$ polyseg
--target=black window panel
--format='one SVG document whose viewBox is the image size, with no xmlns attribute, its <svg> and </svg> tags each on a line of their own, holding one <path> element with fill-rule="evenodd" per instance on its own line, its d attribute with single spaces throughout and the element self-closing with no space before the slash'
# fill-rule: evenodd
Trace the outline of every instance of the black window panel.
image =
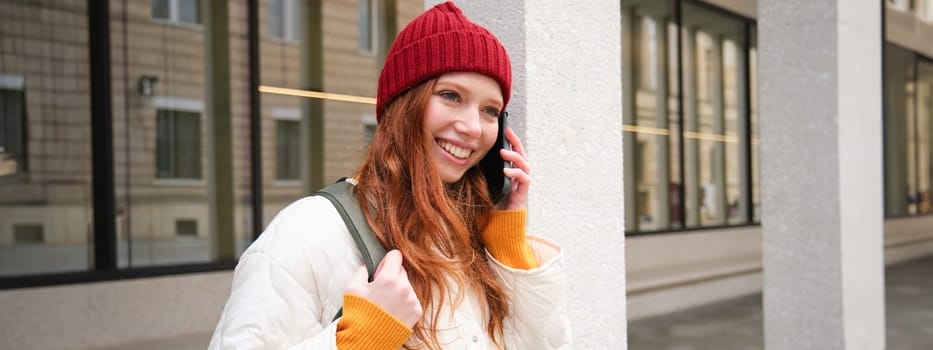
<svg viewBox="0 0 933 350">
<path fill-rule="evenodd" d="M 20 90 L 0 89 L 0 176 L 11 175 L 25 170 L 24 163 L 25 134 L 24 93 Z"/>
<path fill-rule="evenodd" d="M 179 21 L 187 23 L 201 24 L 200 0 L 175 0 L 177 1 Z"/>
<path fill-rule="evenodd" d="M 152 17 L 160 19 L 170 19 L 170 0 L 152 0 Z"/>
<path fill-rule="evenodd" d="M 284 120 L 279 120 L 277 123 L 276 169 L 277 179 L 284 180 L 296 180 L 300 179 L 300 144 L 299 127 L 300 123 L 298 121 Z"/>
<path fill-rule="evenodd" d="M 156 176 L 160 178 L 195 179 L 201 179 L 201 146 L 200 117 L 199 113 L 161 110 L 157 112 L 156 159 Z"/>
</svg>

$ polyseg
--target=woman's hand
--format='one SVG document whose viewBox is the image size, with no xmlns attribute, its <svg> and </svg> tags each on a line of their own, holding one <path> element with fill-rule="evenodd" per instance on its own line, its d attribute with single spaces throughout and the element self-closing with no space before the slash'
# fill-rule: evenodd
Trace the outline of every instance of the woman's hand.
<svg viewBox="0 0 933 350">
<path fill-rule="evenodd" d="M 373 282 L 368 282 L 368 272 L 365 266 L 361 266 L 348 283 L 345 293 L 357 295 L 366 299 L 378 306 L 407 326 L 411 329 L 421 319 L 423 312 L 421 304 L 409 281 L 406 271 L 402 265 L 403 258 L 401 253 L 397 250 L 392 250 L 385 255 L 376 270 Z"/>
<path fill-rule="evenodd" d="M 508 195 L 501 200 L 495 207 L 500 210 L 517 210 L 526 209 L 528 189 L 531 181 L 529 174 L 530 170 L 523 145 L 520 139 L 511 128 L 507 128 L 505 132 L 506 139 L 511 143 L 512 149 L 511 151 L 503 149 L 499 151 L 504 161 L 511 161 L 513 168 L 503 168 L 505 176 L 511 178 L 511 188 Z"/>
</svg>

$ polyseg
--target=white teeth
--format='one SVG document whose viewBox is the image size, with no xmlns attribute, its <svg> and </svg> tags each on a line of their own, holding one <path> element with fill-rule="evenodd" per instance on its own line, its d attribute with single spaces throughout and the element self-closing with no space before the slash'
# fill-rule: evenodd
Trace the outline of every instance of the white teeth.
<svg viewBox="0 0 933 350">
<path fill-rule="evenodd" d="M 457 146 L 447 142 L 440 140 L 438 140 L 439 145 L 449 153 L 454 156 L 458 158 L 463 159 L 467 158 L 472 152 L 471 150 Z"/>
</svg>

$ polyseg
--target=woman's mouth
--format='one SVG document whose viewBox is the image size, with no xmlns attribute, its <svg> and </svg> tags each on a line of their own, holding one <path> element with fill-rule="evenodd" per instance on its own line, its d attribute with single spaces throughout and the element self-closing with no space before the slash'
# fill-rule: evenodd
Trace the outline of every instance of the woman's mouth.
<svg viewBox="0 0 933 350">
<path fill-rule="evenodd" d="M 448 153 L 456 158 L 461 159 L 467 159 L 473 152 L 473 150 L 461 147 L 440 139 L 436 139 L 437 144 Z"/>
</svg>

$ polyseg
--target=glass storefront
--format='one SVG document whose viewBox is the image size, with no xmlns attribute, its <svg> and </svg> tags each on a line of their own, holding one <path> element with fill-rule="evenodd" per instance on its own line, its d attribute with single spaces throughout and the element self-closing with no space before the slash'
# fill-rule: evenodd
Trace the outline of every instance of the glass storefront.
<svg viewBox="0 0 933 350">
<path fill-rule="evenodd" d="M 626 187 L 626 231 L 630 233 L 750 224 L 758 219 L 758 200 L 756 188 L 757 168 L 757 118 L 751 97 L 755 86 L 753 70 L 755 45 L 750 21 L 687 1 L 622 1 L 623 43 L 623 120 Z"/>
<path fill-rule="evenodd" d="M 376 127 L 373 106 L 379 69 L 392 34 L 423 11 L 423 1 L 334 0 L 330 1 L 258 0 L 256 32 L 250 32 L 248 2 L 217 2 L 193 0 L 110 0 L 109 42 L 114 208 L 117 268 L 127 269 L 233 261 L 283 206 L 355 170 Z M 691 0 L 623 0 L 622 9 L 623 138 L 625 155 L 625 230 L 630 234 L 755 224 L 760 216 L 755 26 L 752 21 Z M 95 250 L 90 91 L 88 10 L 83 2 L 31 2 L 0 0 L 0 277 L 94 271 Z M 891 44 L 885 46 L 885 206 L 888 217 L 932 213 L 933 143 L 933 60 Z M 254 155 L 251 135 L 258 131 L 260 146 Z M 250 76 L 259 75 L 257 91 L 251 91 Z M 910 10 L 924 13 L 930 8 L 923 2 Z M 253 53 L 260 63 L 254 72 L 250 67 Z"/>
<path fill-rule="evenodd" d="M 0 276 L 88 270 L 92 256 L 92 228 L 90 104 L 88 61 L 87 12 L 83 3 L 0 1 L 0 123 Z"/>
<path fill-rule="evenodd" d="M 884 113 L 885 137 L 885 214 L 892 217 L 933 213 L 931 198 L 931 182 L 933 182 L 933 122 L 933 60 L 926 59 L 912 52 L 892 44 L 885 44 L 885 109 Z"/>
<path fill-rule="evenodd" d="M 261 203 L 261 228 L 283 207 L 323 185 L 353 172 L 375 127 L 374 107 L 378 74 L 387 43 L 398 29 L 423 11 L 423 2 L 411 0 L 384 2 L 366 0 L 303 1 L 299 0 L 259 0 L 257 6 L 258 126 L 251 119 L 249 3 L 190 0 L 124 0 L 109 2 L 109 60 L 111 100 L 114 211 L 117 269 L 127 269 L 206 264 L 233 260 L 254 240 L 255 203 Z M 29 2 L 0 0 L 0 135 L 0 278 L 60 272 L 94 271 L 94 242 L 91 134 L 88 10 L 83 2 Z M 252 155 L 251 132 L 260 132 L 259 157 Z M 261 197 L 254 198 L 253 176 L 261 174 Z M 260 171 L 255 173 L 252 159 L 260 159 Z"/>
</svg>

